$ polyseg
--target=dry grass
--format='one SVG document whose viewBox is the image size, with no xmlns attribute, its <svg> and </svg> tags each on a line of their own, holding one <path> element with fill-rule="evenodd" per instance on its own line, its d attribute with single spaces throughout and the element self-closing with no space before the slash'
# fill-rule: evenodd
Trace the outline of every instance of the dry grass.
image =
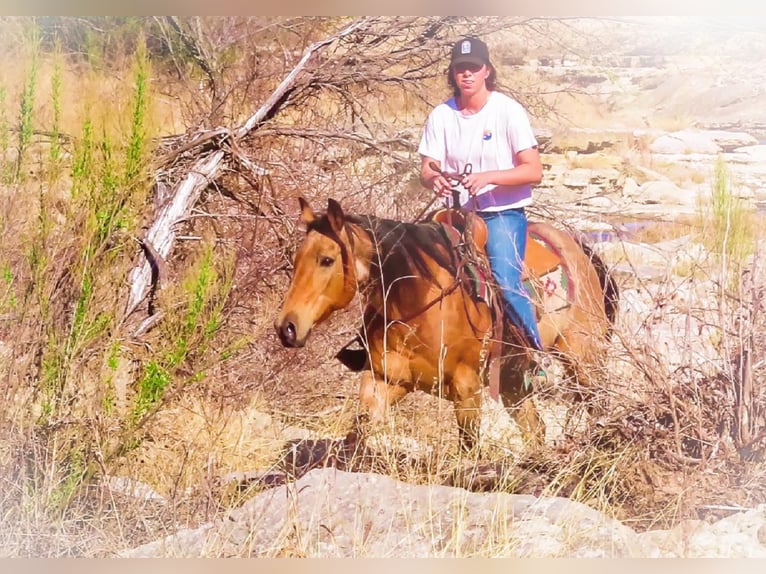
<svg viewBox="0 0 766 574">
<path fill-rule="evenodd" d="M 283 459 L 288 441 L 338 441 L 346 437 L 356 412 L 358 376 L 345 371 L 332 357 L 353 335 L 358 319 L 356 309 L 339 314 L 315 332 L 307 348 L 297 351 L 279 347 L 271 324 L 280 303 L 296 242 L 294 194 L 341 199 L 349 209 L 411 219 L 425 201 L 415 190 L 391 193 L 412 175 L 382 154 L 360 168 L 364 153 L 351 144 L 267 135 L 248 142 L 248 154 L 267 159 L 274 175 L 255 189 L 236 174 L 228 174 L 209 189 L 186 226 L 170 263 L 170 281 L 155 302 L 167 315 L 157 328 L 136 339 L 119 322 L 127 271 L 137 252 L 132 239 L 153 214 L 147 186 L 151 148 L 139 182 L 120 180 L 134 123 L 135 64 L 127 51 L 108 66 L 89 65 L 87 58 L 66 56 L 61 64 L 58 131 L 64 135 L 60 162 L 52 164 L 48 133 L 54 120 L 55 58 L 38 54 L 32 122 L 36 132 L 27 150 L 25 178 L 9 177 L 16 152 L 7 149 L 0 193 L 0 374 L 5 408 L 0 419 L 1 542 L 3 556 L 106 556 L 217 517 L 265 488 L 256 481 L 238 480 L 237 475 L 291 470 Z M 442 484 L 574 498 L 640 528 L 664 526 L 697 514 L 701 501 L 753 504 L 763 496 L 761 444 L 745 445 L 757 460 L 745 459 L 732 433 L 737 417 L 733 393 L 743 374 L 730 361 L 745 349 L 759 357 L 765 327 L 757 311 L 759 280 L 720 293 L 720 352 L 712 378 L 690 369 L 672 370 L 654 355 L 650 344 L 627 331 L 619 331 L 610 350 L 610 369 L 599 377 L 599 391 L 613 408 L 600 417 L 577 417 L 565 425 L 564 412 L 572 406 L 560 396 L 569 383 L 558 377 L 552 390 L 537 397 L 548 423 L 548 449 L 525 451 L 517 427 L 497 405 L 485 404 L 482 449 L 469 458 L 459 452 L 452 404 L 418 392 L 405 398 L 382 429 L 368 439 L 369 453 L 344 460 L 348 468 L 380 472 L 414 484 Z M 206 104 L 159 70 L 152 71 L 144 129 L 153 138 L 185 131 L 190 112 Z M 3 76 L 4 110 L 15 143 L 19 101 L 29 73 L 33 47 L 26 40 L 12 43 Z M 403 127 L 422 115 L 424 99 L 390 90 L 365 100 L 365 93 L 353 94 L 374 115 L 395 114 Z M 479 548 L 444 547 L 445 554 L 501 556 L 513 545 L 498 516 L 498 530 Z M 655 224 L 639 231 L 640 241 L 657 242 L 689 233 L 683 224 Z M 332 108 L 296 108 L 294 120 L 324 121 Z M 763 382 L 754 374 L 750 411 L 762 419 Z M 158 496 L 149 498 L 123 493 L 114 479 L 127 479 Z M 612 161 L 597 155 L 578 158 L 578 167 L 604 168 Z M 252 106 L 242 96 L 222 117 L 239 117 Z M 18 21 L 6 22 L 8 37 L 27 38 Z M 113 220 L 103 210 L 116 198 L 125 199 Z M 87 174 L 74 169 L 88 150 Z M 692 338 L 680 354 L 693 354 L 697 342 Z"/>
</svg>

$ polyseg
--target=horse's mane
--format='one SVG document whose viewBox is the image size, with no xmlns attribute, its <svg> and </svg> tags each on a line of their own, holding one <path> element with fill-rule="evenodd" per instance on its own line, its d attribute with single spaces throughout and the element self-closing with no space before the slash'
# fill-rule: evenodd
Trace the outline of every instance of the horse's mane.
<svg viewBox="0 0 766 574">
<path fill-rule="evenodd" d="M 432 282 L 437 282 L 430 269 L 426 257 L 433 259 L 438 265 L 454 275 L 456 271 L 455 255 L 440 224 L 434 222 L 410 223 L 368 215 L 345 214 L 346 224 L 358 225 L 369 236 L 373 244 L 372 271 L 388 282 L 395 278 L 410 275 L 420 276 Z M 329 236 L 333 236 L 329 222 L 326 215 L 322 215 L 309 224 L 309 230 L 314 230 Z"/>
</svg>

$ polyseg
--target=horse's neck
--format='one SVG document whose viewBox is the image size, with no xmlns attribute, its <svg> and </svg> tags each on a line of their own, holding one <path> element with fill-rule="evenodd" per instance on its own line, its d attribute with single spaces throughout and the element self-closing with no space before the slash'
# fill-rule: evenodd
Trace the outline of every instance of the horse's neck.
<svg viewBox="0 0 766 574">
<path fill-rule="evenodd" d="M 387 254 L 380 251 L 380 244 L 375 241 L 376 226 L 375 219 L 371 216 L 365 226 L 360 223 L 351 223 L 349 232 L 353 237 L 353 253 L 358 291 L 366 319 L 377 315 L 384 316 L 386 304 L 386 287 L 390 279 L 383 276 L 383 267 L 382 263 L 385 259 Z"/>
<path fill-rule="evenodd" d="M 372 270 L 369 279 L 364 289 L 360 289 L 360 297 L 368 324 L 375 317 L 384 319 L 386 324 L 399 321 L 408 321 L 436 303 L 446 294 L 445 290 L 451 291 L 456 278 L 448 271 L 438 266 L 433 269 L 434 279 L 427 279 L 414 269 L 401 269 L 399 273 L 386 272 L 382 264 L 371 265 Z M 383 261 L 389 254 L 373 252 L 373 257 Z"/>
</svg>

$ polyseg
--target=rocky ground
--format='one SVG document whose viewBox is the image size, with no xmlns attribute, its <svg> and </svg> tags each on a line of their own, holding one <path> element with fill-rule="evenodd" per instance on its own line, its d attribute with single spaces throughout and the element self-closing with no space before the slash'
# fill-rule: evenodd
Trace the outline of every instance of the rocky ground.
<svg viewBox="0 0 766 574">
<path fill-rule="evenodd" d="M 766 504 L 750 509 L 731 508 L 731 515 L 711 524 L 701 520 L 685 520 L 670 530 L 656 530 L 640 533 L 582 504 L 563 498 L 495 493 L 478 494 L 452 487 L 406 484 L 378 474 L 343 472 L 332 468 L 313 470 L 294 483 L 267 490 L 215 522 L 193 529 L 188 529 L 122 553 L 122 557 L 267 557 L 282 556 L 305 557 L 456 557 L 485 556 L 502 557 L 721 558 L 766 557 Z"/>
</svg>

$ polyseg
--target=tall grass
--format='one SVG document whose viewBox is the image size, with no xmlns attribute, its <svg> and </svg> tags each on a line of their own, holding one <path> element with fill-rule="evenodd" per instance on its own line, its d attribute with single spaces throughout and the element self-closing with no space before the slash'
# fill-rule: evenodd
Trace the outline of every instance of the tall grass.
<svg viewBox="0 0 766 574">
<path fill-rule="evenodd" d="M 5 168 L 6 161 L 6 157 L 10 144 L 10 135 L 9 124 L 6 111 L 7 99 L 7 89 L 5 85 L 0 84 L 0 164 Z"/>
<path fill-rule="evenodd" d="M 34 33 L 31 54 L 20 93 L 14 198 L 34 213 L 17 236 L 22 258 L 3 260 L 0 287 L 0 307 L 9 312 L 20 333 L 28 333 L 16 354 L 28 357 L 26 377 L 35 390 L 12 424 L 29 429 L 28 439 L 38 446 L 30 453 L 29 468 L 40 508 L 56 513 L 64 510 L 83 483 L 101 467 L 98 455 L 108 429 L 122 426 L 114 402 L 114 390 L 107 367 L 102 382 L 100 365 L 115 365 L 121 348 L 115 317 L 122 296 L 120 286 L 134 246 L 132 239 L 148 188 L 147 157 L 151 153 L 149 69 L 144 48 L 137 50 L 133 77 L 134 89 L 124 101 L 67 100 L 64 81 L 66 60 L 57 49 L 51 58 L 53 71 L 48 98 L 41 98 L 40 106 L 49 106 L 50 130 L 52 141 L 47 153 L 38 154 L 43 171 L 55 175 L 68 168 L 71 185 L 64 193 L 52 194 L 53 178 L 25 179 L 23 175 L 29 151 L 38 151 L 32 137 L 38 119 L 34 116 L 38 69 L 49 63 L 38 51 Z M 61 147 L 64 111 L 82 118 L 80 135 L 76 136 L 70 165 Z M 120 109 L 128 109 L 129 119 L 121 124 L 113 117 Z M 23 381 L 8 379 L 8 389 L 24 389 Z M 63 421 L 77 421 L 76 426 Z"/>
<path fill-rule="evenodd" d="M 54 68 L 51 83 L 51 103 L 53 111 L 53 117 L 51 129 L 51 143 L 49 153 L 49 157 L 54 170 L 58 164 L 62 153 L 60 140 L 61 132 L 61 111 L 62 69 L 62 65 L 60 49 L 57 48 L 54 57 Z"/>
<path fill-rule="evenodd" d="M 22 177 L 27 151 L 31 143 L 34 132 L 34 110 L 37 78 L 38 72 L 38 40 L 36 32 L 33 32 L 30 42 L 32 55 L 30 65 L 24 85 L 20 101 L 19 112 L 19 122 L 17 148 L 17 159 L 15 176 L 18 181 Z"/>
<path fill-rule="evenodd" d="M 142 38 L 137 47 L 135 63 L 134 99 L 132 110 L 130 138 L 126 156 L 125 179 L 127 184 L 133 183 L 142 172 L 142 164 L 146 157 L 147 139 L 147 116 L 149 81 L 149 64 L 147 56 L 145 43 Z"/>
<path fill-rule="evenodd" d="M 0 369 L 5 396 L 13 407 L 0 413 L 0 469 L 16 476 L 15 484 L 24 485 L 6 517 L 27 524 L 63 524 L 77 512 L 95 478 L 114 473 L 133 460 L 129 455 L 142 447 L 159 415 L 232 355 L 230 348 L 217 348 L 224 308 L 234 278 L 234 257 L 212 239 L 185 245 L 185 273 L 158 295 L 164 319 L 145 338 L 145 348 L 132 339 L 118 317 L 126 293 L 125 278 L 133 262 L 151 188 L 150 160 L 157 122 L 149 55 L 140 36 L 130 63 L 101 61 L 97 64 L 132 79 L 129 89 L 117 85 L 109 97 L 91 96 L 94 85 L 101 93 L 114 83 L 99 70 L 55 46 L 49 55 L 39 48 L 35 34 L 29 34 L 22 78 L 6 80 L 0 92 L 0 144 L 8 171 L 0 197 L 0 218 L 19 212 L 24 218 L 0 219 L 0 230 L 7 246 L 0 255 L 0 314 L 1 344 Z M 33 138 L 35 130 L 51 133 L 50 146 Z M 31 156 L 40 164 L 31 177 L 25 177 Z M 5 357 L 17 357 L 15 367 Z"/>
<path fill-rule="evenodd" d="M 734 288 L 737 284 L 737 280 L 742 267 L 753 252 L 755 242 L 754 209 L 735 193 L 731 173 L 723 157 L 719 156 L 716 162 L 709 201 L 700 206 L 700 224 L 702 242 L 708 250 L 719 258 L 722 268 L 722 273 L 730 279 Z"/>
</svg>

